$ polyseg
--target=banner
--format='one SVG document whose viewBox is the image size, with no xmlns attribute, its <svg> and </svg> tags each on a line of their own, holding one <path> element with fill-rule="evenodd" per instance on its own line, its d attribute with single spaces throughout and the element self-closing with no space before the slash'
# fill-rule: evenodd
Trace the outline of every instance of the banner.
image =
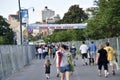
<svg viewBox="0 0 120 80">
<path fill-rule="evenodd" d="M 27 27 L 30 29 L 53 29 L 51 30 L 58 29 L 82 29 L 87 27 L 87 23 L 83 23 L 79 24 L 32 24 Z"/>
<path fill-rule="evenodd" d="M 28 21 L 28 9 L 21 9 L 20 13 L 21 13 L 22 24 L 25 23 L 29 22 Z"/>
</svg>

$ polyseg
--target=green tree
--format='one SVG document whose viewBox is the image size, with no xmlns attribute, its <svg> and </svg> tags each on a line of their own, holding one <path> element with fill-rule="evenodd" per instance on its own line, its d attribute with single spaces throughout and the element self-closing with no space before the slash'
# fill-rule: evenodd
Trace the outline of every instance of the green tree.
<svg viewBox="0 0 120 80">
<path fill-rule="evenodd" d="M 99 0 L 97 3 L 98 7 L 96 16 L 88 21 L 88 25 L 87 29 L 88 33 L 87 33 L 89 37 L 94 39 L 95 37 L 95 39 L 104 38 L 115 37 L 120 35 L 120 26 L 119 28 L 120 24 L 120 8 L 119 10 L 120 6 L 119 7 L 120 3 L 120 0 Z"/>
<path fill-rule="evenodd" d="M 65 13 L 63 19 L 61 19 L 61 20 L 56 22 L 56 23 L 61 24 L 67 24 L 70 23 L 68 24 L 77 23 L 81 23 L 87 20 L 88 19 L 88 15 L 86 14 L 82 8 L 79 8 L 79 5 L 74 5 L 70 7 L 68 11 L 68 12 Z M 54 42 L 68 41 L 77 40 L 81 40 L 85 39 L 84 32 L 83 34 L 84 31 L 79 29 L 77 30 L 55 30 L 53 34 L 51 36 L 51 40 Z"/>
<path fill-rule="evenodd" d="M 88 19 L 88 14 L 85 13 L 83 9 L 78 6 L 80 5 L 74 5 L 70 7 L 68 11 L 68 12 L 65 13 L 63 19 L 55 23 L 71 23 L 69 24 L 74 23 L 81 23 Z"/>
<path fill-rule="evenodd" d="M 50 36 L 52 37 L 50 37 L 53 42 L 62 42 L 60 41 L 64 42 L 67 41 L 71 41 L 75 39 L 75 32 L 74 34 L 73 30 L 64 30 L 56 32 L 55 32 L 51 35 Z"/>
<path fill-rule="evenodd" d="M 13 42 L 14 32 L 13 33 L 12 29 L 9 28 L 9 25 L 6 21 L 1 15 L 0 17 L 0 44 L 13 44 L 14 40 Z"/>
</svg>

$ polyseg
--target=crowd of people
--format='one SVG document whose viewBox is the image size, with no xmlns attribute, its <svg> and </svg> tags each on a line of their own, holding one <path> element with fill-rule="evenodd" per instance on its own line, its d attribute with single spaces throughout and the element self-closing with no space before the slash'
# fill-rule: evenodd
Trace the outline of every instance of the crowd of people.
<svg viewBox="0 0 120 80">
<path fill-rule="evenodd" d="M 49 58 L 53 58 L 55 56 L 56 48 L 54 45 L 40 45 L 36 47 L 36 51 L 35 56 L 36 54 L 36 59 L 45 59 L 46 56 L 49 56 Z"/>
<path fill-rule="evenodd" d="M 83 41 L 79 48 L 78 52 L 77 54 L 77 49 L 73 43 L 71 46 L 69 46 L 64 44 L 58 45 L 40 45 L 40 46 L 36 48 L 36 58 L 39 59 L 45 59 L 45 65 L 44 63 L 46 78 L 49 79 L 50 77 L 50 69 L 51 65 L 56 64 L 56 69 L 57 73 L 56 77 L 60 77 L 61 79 L 62 80 L 70 80 L 71 73 L 72 75 L 75 69 L 76 64 L 77 66 L 76 62 L 77 58 L 76 60 L 76 55 L 81 55 L 82 61 L 83 66 L 92 65 L 90 66 L 95 65 L 97 65 L 98 69 L 98 76 L 101 76 L 102 65 L 104 68 L 104 76 L 107 78 L 109 74 L 110 69 L 112 70 L 112 74 L 115 75 L 115 66 L 117 63 L 116 64 L 116 59 L 115 55 L 116 53 L 114 49 L 110 46 L 109 42 L 106 42 L 105 47 L 103 44 L 99 44 L 97 48 L 96 44 L 92 41 L 90 44 L 86 44 L 85 41 Z M 54 63 L 51 63 L 51 61 L 52 59 L 53 60 L 52 62 Z M 108 67 L 111 66 L 111 68 Z"/>
<path fill-rule="evenodd" d="M 104 73 L 105 77 L 108 77 L 109 71 L 109 65 L 111 68 L 110 69 L 112 70 L 112 74 L 115 75 L 115 67 L 118 66 L 117 63 L 116 59 L 117 59 L 115 55 L 116 55 L 116 53 L 114 49 L 110 46 L 109 42 L 106 42 L 105 47 L 103 44 L 99 44 L 98 47 L 97 49 L 97 47 L 94 43 L 93 40 L 90 45 L 85 44 L 84 40 L 83 43 L 80 47 L 80 52 L 82 56 L 82 61 L 83 59 L 82 63 L 83 61 L 83 65 L 88 65 L 88 63 L 86 62 L 89 62 L 89 65 L 93 64 L 91 65 L 97 64 L 98 68 L 98 75 L 101 76 L 102 65 L 104 68 Z"/>
</svg>

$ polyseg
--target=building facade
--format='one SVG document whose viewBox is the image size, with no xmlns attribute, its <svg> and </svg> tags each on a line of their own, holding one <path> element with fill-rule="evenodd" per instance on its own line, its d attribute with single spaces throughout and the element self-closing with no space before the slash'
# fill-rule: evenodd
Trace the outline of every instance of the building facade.
<svg viewBox="0 0 120 80">
<path fill-rule="evenodd" d="M 8 17 L 8 22 L 10 25 L 10 29 L 11 27 L 14 32 L 16 32 L 16 30 L 15 29 L 20 25 L 18 12 L 15 14 L 10 14 Z"/>
<path fill-rule="evenodd" d="M 48 9 L 47 5 L 44 9 L 44 11 L 43 9 L 40 13 L 40 22 L 43 23 L 49 23 L 47 24 L 51 23 L 55 23 L 55 21 L 60 20 L 60 16 L 58 15 L 59 14 L 55 15 L 55 11 L 54 11 L 50 9 Z"/>
</svg>

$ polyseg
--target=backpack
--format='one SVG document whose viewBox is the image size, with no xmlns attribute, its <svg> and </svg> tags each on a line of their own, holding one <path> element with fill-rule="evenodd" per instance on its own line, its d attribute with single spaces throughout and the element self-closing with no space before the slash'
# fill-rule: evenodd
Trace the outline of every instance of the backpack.
<svg viewBox="0 0 120 80">
<path fill-rule="evenodd" d="M 72 56 L 70 53 L 68 54 L 67 55 L 68 62 L 70 66 L 72 72 L 74 72 L 74 66 L 72 62 Z"/>
</svg>

